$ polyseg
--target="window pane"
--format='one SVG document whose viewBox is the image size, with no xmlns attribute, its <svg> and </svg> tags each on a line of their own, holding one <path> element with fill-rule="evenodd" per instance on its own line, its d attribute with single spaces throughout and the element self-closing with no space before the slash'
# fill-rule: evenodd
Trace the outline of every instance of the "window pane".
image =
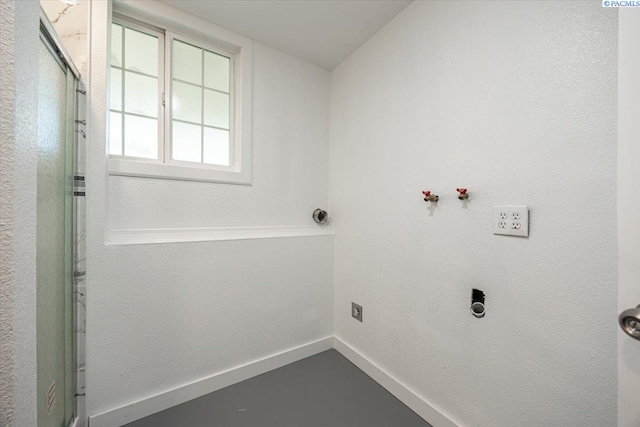
<svg viewBox="0 0 640 427">
<path fill-rule="evenodd" d="M 188 44 L 175 40 L 173 41 L 173 60 L 172 62 L 173 78 L 178 79 L 199 85 L 202 85 L 202 49 L 197 48 Z"/>
<path fill-rule="evenodd" d="M 205 89 L 205 103 L 204 101 L 205 109 L 205 124 L 222 128 L 229 129 L 229 95 Z"/>
<path fill-rule="evenodd" d="M 125 32 L 125 65 L 126 69 L 136 71 L 154 76 L 158 76 L 158 39 L 154 36 L 148 35 L 126 27 Z"/>
<path fill-rule="evenodd" d="M 172 111 L 174 119 L 184 120 L 197 123 L 202 123 L 202 89 L 199 87 L 173 80 L 173 84 Z"/>
<path fill-rule="evenodd" d="M 124 155 L 128 156 L 157 159 L 158 154 L 158 123 L 157 119 L 151 119 L 128 115 L 125 115 L 125 151 Z"/>
<path fill-rule="evenodd" d="M 122 155 L 122 114 L 118 113 L 110 112 L 110 117 L 109 150 L 109 154 L 116 155 Z"/>
<path fill-rule="evenodd" d="M 112 24 L 111 45 L 111 65 L 113 66 L 122 67 L 122 26 L 116 24 Z"/>
<path fill-rule="evenodd" d="M 205 75 L 204 79 L 205 83 L 204 85 L 210 88 L 226 92 L 229 92 L 230 62 L 229 58 L 213 53 L 206 51 L 205 54 Z"/>
<path fill-rule="evenodd" d="M 158 79 L 128 72 L 125 72 L 125 112 L 139 114 L 154 117 L 158 117 Z"/>
<path fill-rule="evenodd" d="M 230 156 L 229 131 L 226 131 L 205 127 L 204 132 L 204 163 L 220 165 L 231 165 Z"/>
<path fill-rule="evenodd" d="M 200 126 L 177 122 L 172 123 L 173 130 L 172 141 L 172 159 L 177 160 L 195 162 L 201 162 L 201 131 L 202 127 Z"/>
<path fill-rule="evenodd" d="M 110 97 L 110 109 L 115 110 L 122 111 L 122 70 L 115 68 L 111 68 Z"/>
</svg>

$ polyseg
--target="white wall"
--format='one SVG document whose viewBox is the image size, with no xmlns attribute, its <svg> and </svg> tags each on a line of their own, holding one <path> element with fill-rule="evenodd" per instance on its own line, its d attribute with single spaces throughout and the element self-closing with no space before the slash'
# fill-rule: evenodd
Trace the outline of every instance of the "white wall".
<svg viewBox="0 0 640 427">
<path fill-rule="evenodd" d="M 243 186 L 114 176 L 110 178 L 109 207 L 110 229 L 180 228 L 185 227 L 284 226 L 315 225 L 310 214 L 318 207 L 326 208 L 328 201 L 328 136 L 329 72 L 263 45 L 254 43 L 253 111 L 255 116 L 253 122 L 253 186 Z"/>
<path fill-rule="evenodd" d="M 640 169 L 637 164 L 640 157 L 640 120 L 640 82 L 638 78 L 640 71 L 640 9 L 624 9 L 619 12 L 619 68 L 618 113 L 618 218 L 619 278 L 618 307 L 619 312 L 640 305 L 640 219 L 638 215 L 640 208 L 640 199 L 634 196 L 640 183 Z M 618 334 L 618 427 L 632 427 L 640 425 L 640 409 L 637 403 L 637 396 L 640 389 L 640 342 L 633 340 L 619 329 Z"/>
<path fill-rule="evenodd" d="M 594 2 L 415 2 L 331 73 L 330 201 L 335 237 L 335 334 L 463 426 L 611 426 L 616 418 L 616 109 L 617 13 Z M 531 233 L 529 239 L 492 236 L 491 206 L 501 204 L 528 204 L 531 211 Z M 469 313 L 471 287 L 483 289 L 487 295 L 487 316 L 479 320 Z M 442 198 L 432 216 L 420 192 L 429 188 Z M 456 198 L 455 187 L 469 187 L 472 197 L 466 210 Z M 350 319 L 350 301 L 364 305 L 364 324 Z"/>
<path fill-rule="evenodd" d="M 37 422 L 36 391 L 36 275 L 35 267 L 36 241 L 36 192 L 38 87 L 39 7 L 37 2 L 0 0 L 0 122 L 0 352 L 0 425 L 8 427 L 35 426 Z"/>
<path fill-rule="evenodd" d="M 108 228 L 128 229 L 274 225 L 283 226 L 309 224 L 313 208 L 327 205 L 329 72 L 256 43 L 254 47 L 253 154 L 254 175 L 252 187 L 136 178 L 107 177 L 105 168 L 106 106 L 106 36 L 109 4 L 105 2 L 92 2 L 89 141 L 89 255 L 87 301 L 87 395 L 88 415 L 94 415 L 242 364 L 332 335 L 333 331 L 333 236 L 147 245 L 104 246 Z"/>
<path fill-rule="evenodd" d="M 110 247 L 99 252 L 102 258 L 99 266 L 94 266 L 87 293 L 89 299 L 87 344 L 88 370 L 87 396 L 90 416 L 113 409 L 236 366 L 332 335 L 333 331 L 332 255 L 332 236 L 317 237 Z"/>
</svg>

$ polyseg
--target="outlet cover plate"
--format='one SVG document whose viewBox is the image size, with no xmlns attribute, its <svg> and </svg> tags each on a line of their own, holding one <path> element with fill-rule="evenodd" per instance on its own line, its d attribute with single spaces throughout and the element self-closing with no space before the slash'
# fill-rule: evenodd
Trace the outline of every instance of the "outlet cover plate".
<svg viewBox="0 0 640 427">
<path fill-rule="evenodd" d="M 359 305 L 353 302 L 352 301 L 352 306 L 351 313 L 353 318 L 361 322 L 363 321 L 363 310 L 362 306 Z"/>
<path fill-rule="evenodd" d="M 493 234 L 500 235 L 507 235 L 523 237 L 528 237 L 529 233 L 529 213 L 527 205 L 506 205 L 504 206 L 494 206 L 493 211 Z"/>
</svg>

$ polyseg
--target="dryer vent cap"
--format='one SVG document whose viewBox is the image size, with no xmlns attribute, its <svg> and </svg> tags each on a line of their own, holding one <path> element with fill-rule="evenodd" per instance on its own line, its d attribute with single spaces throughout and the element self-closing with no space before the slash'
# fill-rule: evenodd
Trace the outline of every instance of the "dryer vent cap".
<svg viewBox="0 0 640 427">
<path fill-rule="evenodd" d="M 325 224 L 328 220 L 328 213 L 324 210 L 320 209 L 316 209 L 313 213 L 313 218 L 316 223 L 321 224 Z"/>
</svg>

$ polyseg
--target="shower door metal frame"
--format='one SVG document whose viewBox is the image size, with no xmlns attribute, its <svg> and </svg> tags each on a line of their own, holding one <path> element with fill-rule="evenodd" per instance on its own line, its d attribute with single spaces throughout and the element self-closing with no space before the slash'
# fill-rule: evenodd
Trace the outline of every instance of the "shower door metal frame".
<svg viewBox="0 0 640 427">
<path fill-rule="evenodd" d="M 46 39 L 45 41 L 52 50 L 55 55 L 57 60 L 61 61 L 61 63 L 68 67 L 70 71 L 74 74 L 76 81 L 80 81 L 81 76 L 77 68 L 71 59 L 71 58 L 62 44 L 53 27 L 43 10 L 41 8 L 40 17 L 40 34 Z"/>
<path fill-rule="evenodd" d="M 72 413 L 69 422 L 69 427 L 84 426 L 84 380 L 80 381 L 78 377 L 79 365 L 78 360 L 80 356 L 84 361 L 84 348 L 78 349 L 78 335 L 85 332 L 80 327 L 80 321 L 84 322 L 84 311 L 82 311 L 82 320 L 79 315 L 79 296 L 77 288 L 78 267 L 77 238 L 78 234 L 77 219 L 77 195 L 74 189 L 75 187 L 73 181 L 70 186 L 71 196 L 71 229 L 72 239 L 71 258 L 72 288 L 71 317 L 73 321 L 71 332 L 72 345 L 71 376 L 73 387 Z M 67 101 L 74 102 L 72 129 L 74 135 L 70 144 L 72 151 L 71 164 L 73 177 L 76 178 L 78 167 L 78 148 L 80 144 L 84 144 L 85 134 L 79 127 L 85 123 L 79 116 L 86 116 L 79 108 L 79 97 L 85 94 L 84 88 L 79 71 L 61 42 L 51 23 L 42 8 L 40 14 L 40 38 L 51 52 L 53 57 L 66 72 L 70 71 L 73 75 L 72 99 Z M 81 276 L 86 272 L 82 271 Z"/>
</svg>

